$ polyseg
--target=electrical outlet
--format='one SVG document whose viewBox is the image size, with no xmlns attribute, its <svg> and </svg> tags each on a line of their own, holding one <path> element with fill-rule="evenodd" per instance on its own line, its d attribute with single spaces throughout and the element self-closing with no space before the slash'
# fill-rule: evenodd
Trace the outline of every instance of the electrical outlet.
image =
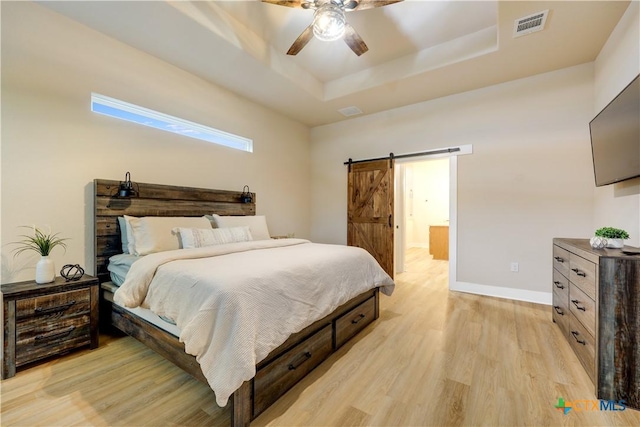
<svg viewBox="0 0 640 427">
<path fill-rule="evenodd" d="M 511 262 L 510 268 L 511 272 L 519 272 L 519 263 L 517 262 Z"/>
</svg>

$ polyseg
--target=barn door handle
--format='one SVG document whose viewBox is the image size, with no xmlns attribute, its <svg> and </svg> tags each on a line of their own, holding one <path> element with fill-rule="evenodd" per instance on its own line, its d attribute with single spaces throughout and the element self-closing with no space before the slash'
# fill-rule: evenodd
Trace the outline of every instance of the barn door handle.
<svg viewBox="0 0 640 427">
<path fill-rule="evenodd" d="M 390 214 L 388 218 L 388 223 L 389 227 L 392 227 L 393 226 L 392 221 L 392 215 Z"/>
</svg>

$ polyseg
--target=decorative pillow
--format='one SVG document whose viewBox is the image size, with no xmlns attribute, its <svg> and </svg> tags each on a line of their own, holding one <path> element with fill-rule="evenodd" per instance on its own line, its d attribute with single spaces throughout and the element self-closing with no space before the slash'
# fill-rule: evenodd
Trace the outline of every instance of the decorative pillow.
<svg viewBox="0 0 640 427">
<path fill-rule="evenodd" d="M 139 256 L 157 252 L 181 249 L 179 237 L 171 231 L 176 227 L 195 228 L 211 228 L 211 222 L 204 216 L 202 217 L 144 217 L 136 218 L 132 217 L 128 220 L 133 236 L 133 241 L 134 251 L 129 253 Z"/>
<path fill-rule="evenodd" d="M 222 216 L 215 214 L 208 216 L 214 226 L 218 228 L 223 228 L 245 226 L 249 227 L 253 240 L 269 240 L 270 236 L 267 225 L 265 216 Z"/>
<path fill-rule="evenodd" d="M 180 227 L 174 228 L 173 232 L 179 234 L 183 249 L 197 248 L 216 245 L 239 242 L 249 241 L 253 240 L 248 226 L 238 227 L 209 229 L 187 228 Z"/>
</svg>

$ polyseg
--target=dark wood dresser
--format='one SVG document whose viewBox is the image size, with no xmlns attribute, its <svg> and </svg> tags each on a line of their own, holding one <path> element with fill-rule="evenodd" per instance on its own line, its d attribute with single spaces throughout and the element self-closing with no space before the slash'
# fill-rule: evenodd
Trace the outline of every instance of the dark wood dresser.
<svg viewBox="0 0 640 427">
<path fill-rule="evenodd" d="M 554 238 L 553 243 L 553 320 L 558 325 L 594 384 L 597 398 L 607 400 L 624 401 L 626 406 L 640 410 L 640 255 L 624 255 L 620 249 L 592 249 L 588 239 L 572 239 Z"/>
<path fill-rule="evenodd" d="M 3 342 L 2 379 L 14 377 L 17 368 L 35 361 L 64 353 L 73 349 L 88 345 L 92 348 L 98 348 L 98 278 L 85 275 L 78 280 L 66 282 L 64 278 L 57 277 L 54 282 L 47 284 L 38 284 L 33 281 L 5 284 L 1 285 L 3 301 Z"/>
</svg>

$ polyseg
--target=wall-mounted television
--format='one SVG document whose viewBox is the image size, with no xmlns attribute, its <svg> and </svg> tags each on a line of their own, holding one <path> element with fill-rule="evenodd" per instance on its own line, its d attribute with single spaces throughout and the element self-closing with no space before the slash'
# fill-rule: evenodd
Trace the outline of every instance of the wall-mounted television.
<svg viewBox="0 0 640 427">
<path fill-rule="evenodd" d="M 593 161 L 596 187 L 598 187 L 634 178 L 640 176 L 640 74 L 598 114 L 589 124 L 590 128 Z"/>
</svg>

